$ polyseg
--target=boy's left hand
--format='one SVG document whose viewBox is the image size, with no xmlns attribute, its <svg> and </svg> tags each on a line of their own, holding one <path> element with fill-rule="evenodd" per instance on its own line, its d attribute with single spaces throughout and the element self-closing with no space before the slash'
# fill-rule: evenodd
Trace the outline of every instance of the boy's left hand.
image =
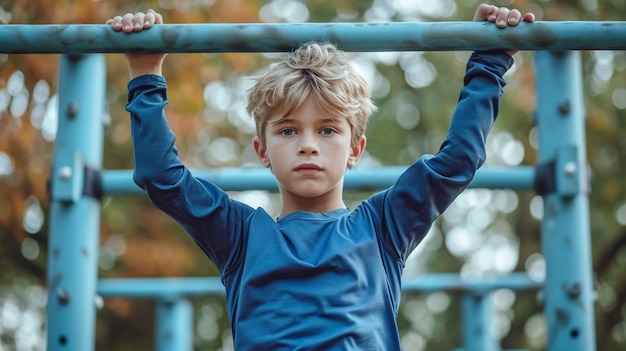
<svg viewBox="0 0 626 351">
<path fill-rule="evenodd" d="M 473 20 L 476 21 L 486 21 L 495 23 L 497 27 L 502 28 L 509 26 L 517 26 L 521 21 L 528 22 L 534 22 L 535 18 L 534 13 L 526 13 L 522 16 L 521 12 L 516 9 L 509 9 L 505 7 L 499 7 L 485 4 L 481 4 L 475 13 Z M 510 51 L 505 51 L 511 56 L 518 52 L 516 50 L 512 50 Z"/>
</svg>

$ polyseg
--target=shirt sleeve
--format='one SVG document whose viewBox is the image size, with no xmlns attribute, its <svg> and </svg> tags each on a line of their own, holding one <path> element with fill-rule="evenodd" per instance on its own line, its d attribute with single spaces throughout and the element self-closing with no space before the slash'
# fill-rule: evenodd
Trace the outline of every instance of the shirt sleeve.
<svg viewBox="0 0 626 351">
<path fill-rule="evenodd" d="M 241 244 L 242 218 L 253 212 L 251 208 L 244 204 L 231 200 L 227 193 L 207 181 L 195 178 L 180 160 L 175 143 L 176 138 L 166 119 L 164 108 L 167 103 L 167 86 L 164 77 L 153 75 L 136 77 L 129 84 L 128 102 L 126 108 L 130 113 L 135 166 L 133 177 L 136 184 L 146 192 L 154 205 L 180 223 L 218 268 L 222 272 L 228 264 Z"/>
<path fill-rule="evenodd" d="M 439 217 L 458 195 L 467 188 L 477 171 L 486 159 L 485 145 L 487 136 L 495 121 L 499 108 L 499 103 L 505 83 L 502 77 L 513 63 L 512 57 L 504 53 L 491 52 L 473 53 L 468 62 L 462 90 L 446 137 L 438 152 L 434 155 L 424 155 L 408 168 L 391 188 L 373 196 L 370 200 L 380 215 L 382 239 L 386 247 L 392 255 L 403 262 L 428 232 L 434 220 Z"/>
</svg>

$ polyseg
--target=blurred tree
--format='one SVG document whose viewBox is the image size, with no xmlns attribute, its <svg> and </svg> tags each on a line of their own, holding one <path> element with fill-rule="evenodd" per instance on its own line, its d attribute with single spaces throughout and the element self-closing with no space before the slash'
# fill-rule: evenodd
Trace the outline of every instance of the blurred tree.
<svg viewBox="0 0 626 351">
<path fill-rule="evenodd" d="M 39 335 L 43 331 L 42 288 L 46 275 L 48 194 L 46 188 L 55 133 L 57 57 L 53 55 L 5 55 L 0 57 L 0 258 L 4 272 L 0 277 L 0 310 L 35 313 Z M 622 312 L 626 303 L 625 254 L 626 192 L 624 156 L 626 152 L 624 110 L 626 106 L 626 55 L 622 52 L 585 52 L 583 69 L 587 112 L 587 139 L 593 191 L 590 198 L 594 267 L 597 278 L 597 350 L 617 350 L 626 347 L 626 323 Z M 57 1 L 53 7 L 45 0 L 0 1 L 0 22 L 32 24 L 102 23 L 112 15 L 157 8 L 169 23 L 240 22 L 437 21 L 471 20 L 478 1 L 465 1 L 277 0 L 269 1 L 236 0 L 89 1 Z M 406 165 L 424 153 L 434 153 L 442 141 L 460 89 L 468 53 L 463 52 L 353 53 L 354 62 L 373 84 L 374 98 L 381 109 L 368 125 L 368 152 L 360 165 Z M 193 168 L 257 165 L 249 146 L 254 130 L 242 109 L 244 79 L 276 56 L 253 54 L 182 54 L 169 56 L 163 71 L 170 84 L 168 118 L 177 136 L 182 159 Z M 539 225 L 534 193 L 469 190 L 445 214 L 407 264 L 407 276 L 432 272 L 460 272 L 464 274 L 504 274 L 514 270 L 542 273 Z M 217 276 L 214 267 L 175 222 L 156 211 L 144 196 L 105 197 L 102 202 L 100 277 Z M 489 141 L 489 165 L 537 164 L 534 122 L 534 71 L 531 51 L 517 55 L 515 68 L 507 76 L 508 85 L 502 102 L 500 118 Z M 461 346 L 458 295 L 442 292 L 431 294 L 405 294 L 398 319 L 405 349 L 451 349 Z M 103 350 L 153 349 L 154 302 L 118 298 L 106 299 L 98 314 L 96 347 Z M 499 311 L 497 321 L 503 347 L 539 350 L 545 348 L 540 294 L 499 291 L 493 297 Z M 128 116 L 124 110 L 128 72 L 122 55 L 107 55 L 107 97 L 109 108 L 105 134 L 104 168 L 129 170 L 133 165 Z M 492 3 L 535 12 L 539 20 L 618 20 L 626 5 L 618 1 L 552 1 L 500 0 Z M 222 299 L 208 297 L 195 299 L 195 346 L 204 350 L 230 349 L 230 329 Z M 21 349 L 43 349 L 40 343 L 28 343 L 17 336 L 22 325 L 15 318 L 0 320 L 0 342 Z M 268 206 L 270 212 L 278 210 L 276 194 L 239 192 L 232 196 Z M 512 254 L 504 267 L 477 259 L 489 248 Z M 464 247 L 457 241 L 461 227 L 470 228 L 472 245 Z M 367 193 L 355 193 L 345 196 L 353 208 Z M 506 242 L 503 246 L 489 245 L 495 242 Z"/>
</svg>

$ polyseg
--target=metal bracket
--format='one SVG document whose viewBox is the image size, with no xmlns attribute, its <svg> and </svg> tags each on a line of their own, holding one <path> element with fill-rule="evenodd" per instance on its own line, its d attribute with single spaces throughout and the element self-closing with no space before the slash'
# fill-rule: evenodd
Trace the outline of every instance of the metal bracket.
<svg viewBox="0 0 626 351">
<path fill-rule="evenodd" d="M 574 145 L 570 146 L 564 146 L 558 149 L 555 160 L 543 163 L 537 167 L 535 179 L 535 191 L 540 195 L 544 195 L 557 192 L 556 193 L 563 197 L 568 198 L 574 197 L 576 194 L 581 193 L 590 194 L 590 176 L 587 167 L 582 167 L 578 159 L 578 147 Z"/>
<path fill-rule="evenodd" d="M 78 201 L 83 195 L 92 197 L 97 199 L 101 199 L 103 195 L 102 174 L 101 170 L 93 168 L 85 164 L 83 159 L 79 152 L 77 151 L 73 153 L 58 153 L 58 155 L 63 155 L 70 154 L 74 156 L 66 157 L 60 156 L 64 159 L 57 160 L 51 178 L 48 182 L 50 195 L 52 201 L 68 202 L 74 203 Z"/>
<path fill-rule="evenodd" d="M 556 184 L 555 173 L 556 161 L 549 161 L 551 162 L 546 162 L 537 166 L 535 175 L 534 188 L 537 194 L 542 196 L 556 191 Z"/>
<path fill-rule="evenodd" d="M 99 200 L 102 199 L 103 193 L 103 189 L 102 170 L 93 168 L 89 165 L 85 165 L 83 170 L 84 172 L 84 183 L 83 194 Z"/>
</svg>

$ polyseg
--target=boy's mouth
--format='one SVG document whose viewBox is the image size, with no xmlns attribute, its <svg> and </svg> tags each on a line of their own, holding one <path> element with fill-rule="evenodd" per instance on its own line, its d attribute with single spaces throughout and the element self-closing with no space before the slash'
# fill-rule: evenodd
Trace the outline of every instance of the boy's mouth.
<svg viewBox="0 0 626 351">
<path fill-rule="evenodd" d="M 313 172 L 322 171 L 323 169 L 319 166 L 315 164 L 311 163 L 304 163 L 306 164 L 301 164 L 294 168 L 294 171 L 299 172 Z"/>
</svg>

